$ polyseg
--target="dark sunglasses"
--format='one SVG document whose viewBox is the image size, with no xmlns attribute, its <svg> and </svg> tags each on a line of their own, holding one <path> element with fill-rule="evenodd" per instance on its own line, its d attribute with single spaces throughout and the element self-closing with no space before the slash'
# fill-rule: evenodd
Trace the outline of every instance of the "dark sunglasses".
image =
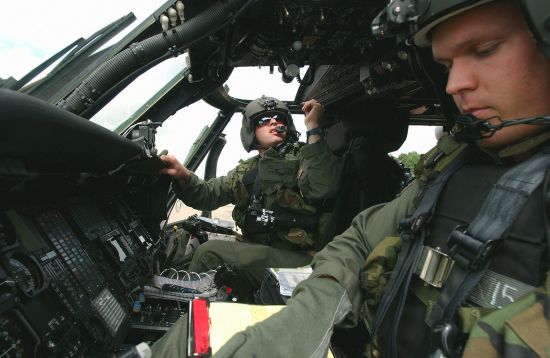
<svg viewBox="0 0 550 358">
<path fill-rule="evenodd" d="M 277 114 L 267 114 L 265 115 L 257 118 L 253 120 L 256 127 L 257 126 L 261 126 L 265 124 L 270 122 L 272 118 L 276 120 L 281 122 L 286 125 L 287 124 L 287 120 L 286 116 L 281 115 Z"/>
</svg>

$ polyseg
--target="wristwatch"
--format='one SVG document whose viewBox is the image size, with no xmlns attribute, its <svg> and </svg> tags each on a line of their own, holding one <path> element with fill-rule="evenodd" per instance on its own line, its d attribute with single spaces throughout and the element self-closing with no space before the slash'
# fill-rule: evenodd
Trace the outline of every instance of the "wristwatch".
<svg viewBox="0 0 550 358">
<path fill-rule="evenodd" d="M 324 131 L 321 127 L 317 127 L 305 132 L 306 133 L 306 144 L 308 141 L 308 139 L 310 135 L 318 134 L 319 135 L 322 137 L 324 137 Z"/>
</svg>

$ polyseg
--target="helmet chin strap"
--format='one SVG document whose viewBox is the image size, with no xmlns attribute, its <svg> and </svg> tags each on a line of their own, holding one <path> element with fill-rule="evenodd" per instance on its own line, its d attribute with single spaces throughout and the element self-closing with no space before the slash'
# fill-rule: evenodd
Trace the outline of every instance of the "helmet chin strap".
<svg viewBox="0 0 550 358">
<path fill-rule="evenodd" d="M 456 133 L 458 139 L 467 142 L 479 142 L 486 138 L 492 137 L 496 132 L 502 128 L 521 124 L 540 125 L 550 125 L 550 115 L 533 117 L 502 121 L 499 116 L 495 116 L 484 120 L 480 120 L 471 114 L 462 114 L 455 117 L 455 122 L 459 129 Z M 500 123 L 492 125 L 487 121 L 496 117 Z"/>
</svg>

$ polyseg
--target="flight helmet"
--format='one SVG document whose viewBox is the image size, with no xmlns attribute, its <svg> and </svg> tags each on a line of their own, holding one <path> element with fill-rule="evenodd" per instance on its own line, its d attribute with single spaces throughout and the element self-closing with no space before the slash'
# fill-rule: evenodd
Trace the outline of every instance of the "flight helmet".
<svg viewBox="0 0 550 358">
<path fill-rule="evenodd" d="M 258 143 L 255 134 L 255 126 L 271 118 L 275 118 L 283 122 L 287 130 L 286 142 L 290 142 L 296 140 L 295 135 L 296 130 L 289 110 L 285 103 L 275 98 L 263 96 L 252 101 L 244 108 L 241 131 L 241 141 L 244 148 L 247 152 L 257 148 Z"/>
<path fill-rule="evenodd" d="M 446 19 L 473 8 L 497 0 L 403 0 L 399 1 L 391 1 L 388 5 L 375 19 L 372 24 L 372 34 L 378 38 L 397 35 L 398 40 L 420 47 L 427 47 L 431 45 L 429 34 L 431 29 Z M 550 61 L 550 0 L 518 0 L 524 19 L 535 39 L 538 47 Z"/>
<path fill-rule="evenodd" d="M 447 77 L 444 73 L 444 67 L 436 65 L 429 48 L 431 44 L 431 31 L 435 26 L 449 18 L 476 7 L 484 5 L 499 0 L 404 0 L 396 1 L 392 0 L 373 21 L 371 27 L 373 36 L 380 38 L 395 36 L 403 49 L 408 49 L 410 65 L 418 81 L 424 85 L 432 85 L 439 100 L 444 117 L 450 123 L 457 124 L 458 109 L 451 96 L 447 95 L 445 89 L 447 82 Z M 536 45 L 550 62 L 550 0 L 517 0 L 524 19 L 536 41 Z"/>
</svg>

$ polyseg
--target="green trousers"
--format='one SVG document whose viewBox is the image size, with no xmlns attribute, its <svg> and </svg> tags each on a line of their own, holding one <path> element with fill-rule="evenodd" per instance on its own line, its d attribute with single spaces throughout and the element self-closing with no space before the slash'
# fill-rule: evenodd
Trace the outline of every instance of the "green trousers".
<svg viewBox="0 0 550 358">
<path fill-rule="evenodd" d="M 234 264 L 236 271 L 241 279 L 251 286 L 252 290 L 258 290 L 262 283 L 266 269 L 271 268 L 293 268 L 305 266 L 310 264 L 312 260 L 312 256 L 304 252 L 298 251 L 282 250 L 267 246 L 256 244 L 213 240 L 200 245 L 194 255 L 188 271 L 200 273 L 213 269 L 224 264 Z"/>
<path fill-rule="evenodd" d="M 187 341 L 188 319 L 188 315 L 186 314 L 176 321 L 176 322 L 164 336 L 153 344 L 152 348 L 152 357 L 167 358 L 178 358 L 180 357 L 185 358 L 187 351 Z"/>
</svg>

